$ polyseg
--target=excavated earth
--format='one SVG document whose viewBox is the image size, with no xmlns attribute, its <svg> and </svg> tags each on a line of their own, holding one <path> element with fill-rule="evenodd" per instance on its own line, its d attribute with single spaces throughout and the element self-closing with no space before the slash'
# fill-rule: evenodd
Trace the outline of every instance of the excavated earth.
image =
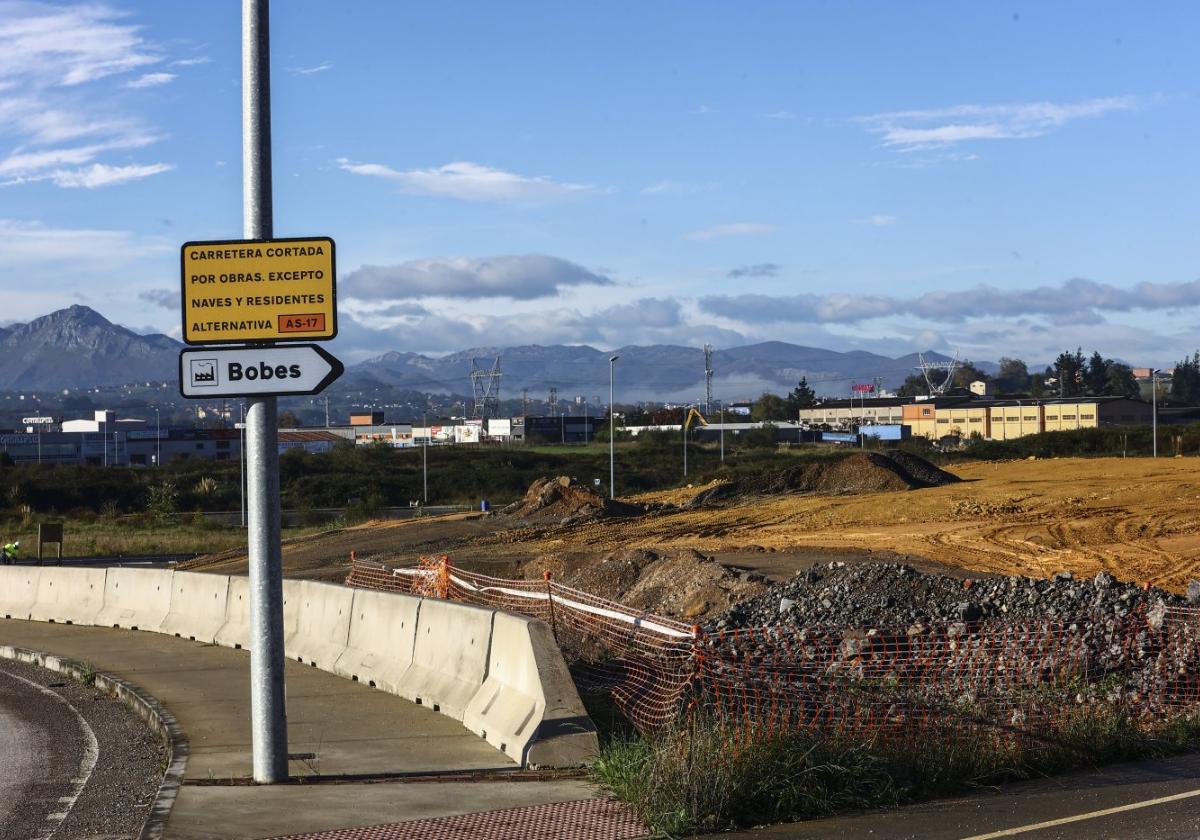
<svg viewBox="0 0 1200 840">
<path fill-rule="evenodd" d="M 634 516 L 644 513 L 645 507 L 604 498 L 589 488 L 576 482 L 567 476 L 534 480 L 523 498 L 503 508 L 500 512 L 503 516 L 522 520 L 555 521 L 562 525 L 567 526 L 609 517 Z"/>
<path fill-rule="evenodd" d="M 902 481 L 895 488 L 826 494 L 808 490 L 745 494 L 712 504 L 692 505 L 692 499 L 718 485 L 685 488 L 623 499 L 637 515 L 611 515 L 554 509 L 543 515 L 481 517 L 477 514 L 369 524 L 305 538 L 283 546 L 285 575 L 336 580 L 345 578 L 352 550 L 360 557 L 398 564 L 414 563 L 420 555 L 446 554 L 465 567 L 503 576 L 532 578 L 548 568 L 564 584 L 638 599 L 638 607 L 707 621 L 727 611 L 737 600 L 763 594 L 738 588 L 757 573 L 771 581 L 797 585 L 796 573 L 837 561 L 866 572 L 876 566 L 898 563 L 947 576 L 945 604 L 957 610 L 963 579 L 1016 575 L 1042 581 L 1068 570 L 1078 582 L 1104 572 L 1116 581 L 1139 585 L 1148 582 L 1171 593 L 1183 594 L 1189 580 L 1200 577 L 1200 472 L 1194 459 L 1099 458 L 960 463 L 948 468 L 960 480 L 942 484 L 904 464 L 904 471 L 927 486 Z M 244 574 L 245 552 L 230 552 L 196 560 L 191 567 Z M 724 591 L 701 612 L 695 596 L 708 586 Z M 682 577 L 681 568 L 699 568 L 698 579 Z M 657 587 L 658 568 L 671 570 Z M 607 509 L 594 499 L 587 503 L 600 511 Z"/>
<path fill-rule="evenodd" d="M 736 480 L 715 485 L 703 490 L 685 503 L 686 508 L 730 505 L 765 497 L 773 497 L 801 493 L 830 496 L 898 491 L 946 485 L 960 481 L 958 477 L 935 466 L 922 458 L 900 451 L 858 452 L 837 460 L 802 463 L 780 470 L 740 478 Z"/>
<path fill-rule="evenodd" d="M 970 622 L 1000 618 L 1021 622 L 1051 619 L 1068 622 L 1095 618 L 1098 614 L 1121 619 L 1135 611 L 1148 613 L 1158 605 L 1179 606 L 1188 603 L 1184 598 L 1157 588 L 1119 582 L 1103 571 L 1093 578 L 1080 580 L 1067 571 L 1046 580 L 1016 576 L 966 579 L 916 570 L 906 565 L 891 563 L 868 565 L 835 562 L 813 567 L 755 597 L 739 603 L 711 624 L 716 628 L 759 627 L 789 625 L 847 625 L 881 627 L 906 627 L 919 623 Z M 1200 587 L 1194 587 L 1194 594 L 1200 595 Z"/>
<path fill-rule="evenodd" d="M 550 555 L 538 557 L 522 565 L 518 576 L 531 580 L 539 580 L 546 571 L 559 583 L 633 608 L 684 621 L 704 620 L 726 611 L 734 605 L 768 592 L 769 586 L 764 575 L 752 572 L 737 572 L 694 550 L 660 553 L 642 547 L 609 554 L 599 559 Z"/>
</svg>

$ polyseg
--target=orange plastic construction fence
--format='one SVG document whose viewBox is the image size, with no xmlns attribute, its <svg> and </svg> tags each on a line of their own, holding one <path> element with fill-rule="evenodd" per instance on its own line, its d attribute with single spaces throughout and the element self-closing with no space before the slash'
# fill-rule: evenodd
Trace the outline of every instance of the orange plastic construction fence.
<svg viewBox="0 0 1200 840">
<path fill-rule="evenodd" d="M 443 555 L 406 568 L 355 560 L 346 584 L 456 600 L 533 616 L 550 624 L 583 694 L 606 700 L 641 731 L 650 732 L 672 725 L 686 710 L 702 707 L 751 724 L 761 731 L 802 727 L 855 736 L 911 735 L 927 729 L 987 731 L 998 737 L 1026 737 L 1055 728 L 1084 711 L 1118 709 L 1151 726 L 1200 711 L 1200 609 L 1164 607 L 1117 616 L 1110 612 L 1071 620 L 950 622 L 919 624 L 901 628 L 837 626 L 774 626 L 711 632 L 625 606 L 545 579 L 533 581 L 499 578 L 458 569 Z"/>
</svg>

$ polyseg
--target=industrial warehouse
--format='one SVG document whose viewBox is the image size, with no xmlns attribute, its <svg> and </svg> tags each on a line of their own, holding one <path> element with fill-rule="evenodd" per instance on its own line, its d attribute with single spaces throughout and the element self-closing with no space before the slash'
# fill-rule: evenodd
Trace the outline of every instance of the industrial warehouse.
<svg viewBox="0 0 1200 840">
<path fill-rule="evenodd" d="M 1090 397 L 1047 399 L 1023 398 L 991 398 L 970 395 L 907 398 L 889 397 L 824 401 L 810 408 L 798 410 L 800 424 L 813 428 L 834 431 L 862 431 L 869 435 L 874 428 L 901 427 L 903 436 L 918 436 L 936 440 L 948 438 L 1006 440 L 1040 433 L 1122 425 L 1143 425 L 1152 423 L 1154 409 L 1149 403 L 1124 397 Z"/>
<path fill-rule="evenodd" d="M 1154 408 L 1147 402 L 1121 397 L 1090 397 L 1054 399 L 994 398 L 968 394 L 930 397 L 888 397 L 827 400 L 800 410 L 795 421 L 715 423 L 702 418 L 690 428 L 697 440 L 712 440 L 723 434 L 735 436 L 754 428 L 774 426 L 777 443 L 858 443 L 860 436 L 892 442 L 918 436 L 939 442 L 976 439 L 1007 440 L 1040 433 L 1126 425 L 1150 425 L 1154 419 Z M 240 429 L 158 428 L 139 419 L 117 418 L 112 411 L 97 411 L 94 418 L 31 426 L 0 435 L 0 449 L 17 462 L 150 466 L 181 458 L 223 460 L 239 457 L 242 442 Z M 401 449 L 424 445 L 505 444 L 586 444 L 594 439 L 605 418 L 568 416 L 462 419 L 427 425 L 387 422 L 382 411 L 351 416 L 347 425 L 279 430 L 279 452 L 298 449 L 312 453 L 326 452 L 338 443 L 362 445 L 381 442 Z M 627 426 L 617 416 L 618 429 L 635 437 L 644 432 L 680 432 L 681 425 Z M 1159 411 L 1158 423 L 1175 422 L 1177 410 Z"/>
</svg>

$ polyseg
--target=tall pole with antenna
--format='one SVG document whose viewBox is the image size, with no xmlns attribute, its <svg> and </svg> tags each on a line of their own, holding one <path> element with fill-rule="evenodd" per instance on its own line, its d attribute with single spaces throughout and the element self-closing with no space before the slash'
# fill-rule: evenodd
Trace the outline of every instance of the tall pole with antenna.
<svg viewBox="0 0 1200 840">
<path fill-rule="evenodd" d="M 713 348 L 711 344 L 704 344 L 705 371 L 705 416 L 711 414 L 711 407 L 713 399 L 712 392 L 713 375 L 714 375 L 712 360 L 713 352 Z"/>
<path fill-rule="evenodd" d="M 613 355 L 609 358 L 610 372 L 610 395 L 609 404 L 610 426 L 610 480 L 609 484 L 610 494 L 610 499 L 615 499 L 615 423 L 614 400 L 614 366 L 619 356 Z"/>
</svg>

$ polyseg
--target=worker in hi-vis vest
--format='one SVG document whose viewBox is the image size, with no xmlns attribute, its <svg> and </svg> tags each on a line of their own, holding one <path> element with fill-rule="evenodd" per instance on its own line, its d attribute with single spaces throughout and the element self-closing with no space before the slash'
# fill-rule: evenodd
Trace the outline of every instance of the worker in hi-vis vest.
<svg viewBox="0 0 1200 840">
<path fill-rule="evenodd" d="M 4 545 L 0 552 L 0 558 L 5 566 L 13 564 L 19 552 L 20 545 L 20 541 L 14 541 Z"/>
</svg>

